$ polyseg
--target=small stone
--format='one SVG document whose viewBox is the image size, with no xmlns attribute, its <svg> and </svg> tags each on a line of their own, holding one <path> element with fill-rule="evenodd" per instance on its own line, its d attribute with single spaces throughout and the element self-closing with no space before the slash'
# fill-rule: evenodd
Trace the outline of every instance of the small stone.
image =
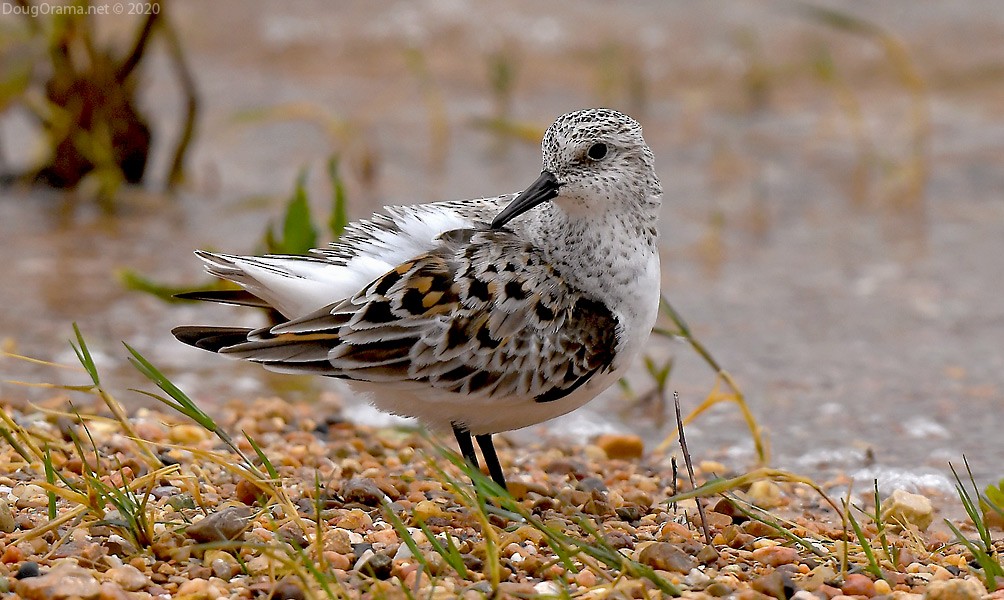
<svg viewBox="0 0 1004 600">
<path fill-rule="evenodd" d="M 874 597 L 876 593 L 874 582 L 866 576 L 861 574 L 850 574 L 845 579 L 843 585 L 841 585 L 841 590 L 845 595 L 854 596 Z"/>
<path fill-rule="evenodd" d="M 546 486 L 535 482 L 517 481 L 512 481 L 508 483 L 508 491 L 513 498 L 520 501 L 526 498 L 532 492 L 544 496 L 553 494 Z"/>
<path fill-rule="evenodd" d="M 720 555 L 713 545 L 705 544 L 695 557 L 700 564 L 709 564 L 718 560 Z"/>
<path fill-rule="evenodd" d="M 20 580 L 40 576 L 39 564 L 31 561 L 21 563 L 15 575 L 15 579 Z"/>
<path fill-rule="evenodd" d="M 576 486 L 579 490 L 590 493 L 594 491 L 602 492 L 606 492 L 608 489 L 603 480 L 594 476 L 590 476 L 580 480 Z"/>
<path fill-rule="evenodd" d="M 341 488 L 341 495 L 348 504 L 353 502 L 369 506 L 379 506 L 385 496 L 384 492 L 377 485 L 372 479 L 360 478 L 355 478 L 345 481 Z"/>
<path fill-rule="evenodd" d="M 357 508 L 346 512 L 336 520 L 335 525 L 336 527 L 352 531 L 365 530 L 369 529 L 373 525 L 372 518 L 365 512 Z"/>
<path fill-rule="evenodd" d="M 581 587 L 589 589 L 595 586 L 597 582 L 597 576 L 591 569 L 584 569 L 574 576 L 575 583 Z"/>
<path fill-rule="evenodd" d="M 900 525 L 911 524 L 921 531 L 925 531 L 933 520 L 933 507 L 931 501 L 924 496 L 907 492 L 897 488 L 883 504 L 881 517 L 883 521 Z"/>
<path fill-rule="evenodd" d="M 429 500 L 424 500 L 417 503 L 412 511 L 415 518 L 420 521 L 426 521 L 430 518 L 435 517 L 440 517 L 445 516 L 445 513 L 439 504 Z"/>
<path fill-rule="evenodd" d="M 783 493 L 779 485 L 771 481 L 762 480 L 753 482 L 747 492 L 747 497 L 752 504 L 764 509 L 769 509 L 777 507 L 782 503 Z"/>
<path fill-rule="evenodd" d="M 877 595 L 888 595 L 892 593 L 892 589 L 890 585 L 887 581 L 883 579 L 879 579 L 874 582 L 874 588 Z"/>
<path fill-rule="evenodd" d="M 194 578 L 181 584 L 178 588 L 175 596 L 175 600 L 209 600 L 209 583 L 206 579 L 200 578 Z"/>
<path fill-rule="evenodd" d="M 687 574 L 692 569 L 697 567 L 697 563 L 693 557 L 676 545 L 668 542 L 656 542 L 647 546 L 640 551 L 637 560 L 642 563 L 656 569 Z"/>
<path fill-rule="evenodd" d="M 535 594 L 545 597 L 559 597 L 561 592 L 557 585 L 552 581 L 542 581 L 534 585 L 534 590 Z"/>
<path fill-rule="evenodd" d="M 186 534 L 197 542 L 206 543 L 234 540 L 243 533 L 250 521 L 252 512 L 247 506 L 233 506 L 211 514 L 186 528 Z"/>
<path fill-rule="evenodd" d="M 265 496 L 264 492 L 248 480 L 242 479 L 236 484 L 235 493 L 236 499 L 246 505 L 253 506 L 257 504 L 261 498 Z"/>
<path fill-rule="evenodd" d="M 781 600 L 786 600 L 795 594 L 795 586 L 790 577 L 786 572 L 779 570 L 775 570 L 769 574 L 755 579 L 750 583 L 750 587 L 755 591 Z"/>
<path fill-rule="evenodd" d="M 551 461 L 542 467 L 548 473 L 554 475 L 571 475 L 578 479 L 583 479 L 591 474 L 583 463 L 570 459 L 562 458 Z"/>
<path fill-rule="evenodd" d="M 240 571 L 240 567 L 236 559 L 229 553 L 225 551 L 217 549 L 211 549 L 206 551 L 203 557 L 203 564 L 209 567 L 212 571 L 213 575 L 225 581 L 229 581 Z"/>
<path fill-rule="evenodd" d="M 100 584 L 88 570 L 82 568 L 71 562 L 66 562 L 57 565 L 44 575 L 17 580 L 14 585 L 14 591 L 24 600 L 61 600 L 71 598 L 79 598 L 85 600 L 97 599 L 100 592 Z"/>
<path fill-rule="evenodd" d="M 615 459 L 628 460 L 641 458 L 644 450 L 644 444 L 642 438 L 636 435 L 630 434 L 602 434 L 595 439 L 594 443 L 604 451 L 609 459 Z"/>
<path fill-rule="evenodd" d="M 727 515 L 708 510 L 707 509 L 704 513 L 710 528 L 716 530 L 722 530 L 733 524 L 732 517 Z M 693 513 L 691 517 L 692 522 L 695 527 L 702 527 L 700 513 Z"/>
<path fill-rule="evenodd" d="M 391 557 L 383 554 L 375 553 L 358 569 L 363 573 L 379 579 L 384 580 L 390 577 L 393 564 Z"/>
<path fill-rule="evenodd" d="M 768 538 L 778 533 L 774 529 L 765 523 L 755 520 L 750 520 L 741 524 L 740 527 L 744 532 L 758 538 Z"/>
<path fill-rule="evenodd" d="M 19 547 L 12 545 L 7 545 L 3 553 L 0 557 L 0 563 L 7 564 L 11 564 L 21 562 L 24 558 L 24 554 Z"/>
<path fill-rule="evenodd" d="M 179 424 L 172 427 L 169 433 L 169 439 L 175 443 L 185 445 L 194 445 L 204 440 L 210 435 L 209 432 L 200 426 L 191 424 Z"/>
<path fill-rule="evenodd" d="M 189 493 L 180 493 L 182 494 L 174 495 L 167 499 L 166 504 L 176 511 L 180 511 L 186 509 L 194 509 L 196 506 L 194 499 Z"/>
<path fill-rule="evenodd" d="M 648 513 L 648 508 L 636 504 L 626 504 L 616 508 L 615 511 L 616 515 L 622 520 L 626 522 L 631 523 L 638 521 Z"/>
<path fill-rule="evenodd" d="M 284 579 L 276 584 L 272 591 L 271 597 L 277 600 L 303 600 L 306 596 L 304 590 L 295 581 L 288 579 Z"/>
<path fill-rule="evenodd" d="M 799 555 L 797 550 L 791 547 L 779 546 L 768 546 L 756 549 L 752 553 L 752 558 L 758 562 L 767 566 L 776 567 L 780 565 L 796 563 L 799 559 Z"/>
<path fill-rule="evenodd" d="M 946 581 L 933 581 L 928 585 L 924 595 L 925 600 L 978 600 L 987 593 L 986 589 L 978 581 L 971 579 L 954 579 Z"/>
<path fill-rule="evenodd" d="M 483 566 L 483 560 L 475 555 L 469 553 L 461 554 L 462 561 L 466 569 L 473 571 L 480 571 Z"/>
<path fill-rule="evenodd" d="M 152 583 L 146 575 L 134 566 L 126 564 L 122 566 L 111 568 L 106 572 L 106 576 L 112 581 L 116 583 L 125 591 L 139 591 Z"/>
<path fill-rule="evenodd" d="M 344 554 L 332 551 L 324 552 L 324 557 L 328 564 L 332 569 L 336 569 L 346 571 L 351 568 L 351 562 L 348 556 Z M 402 547 L 407 548 L 403 544 Z"/>
<path fill-rule="evenodd" d="M 5 499 L 0 498 L 0 532 L 7 533 L 12 533 L 16 527 L 14 516 L 10 506 Z"/>
<path fill-rule="evenodd" d="M 100 584 L 100 588 L 98 600 L 130 600 L 133 596 L 121 588 L 119 584 L 110 581 L 106 581 Z"/>
<path fill-rule="evenodd" d="M 730 516 L 735 524 L 739 524 L 749 520 L 736 506 L 733 501 L 727 498 L 721 498 L 711 510 L 717 513 Z"/>
<path fill-rule="evenodd" d="M 708 594 L 715 597 L 724 597 L 729 595 L 734 591 L 732 587 L 722 582 L 716 581 L 707 586 L 704 591 Z"/>
<path fill-rule="evenodd" d="M 591 499 L 583 505 L 582 511 L 587 514 L 595 515 L 599 516 L 611 514 L 613 512 L 609 503 L 602 500 Z"/>
</svg>

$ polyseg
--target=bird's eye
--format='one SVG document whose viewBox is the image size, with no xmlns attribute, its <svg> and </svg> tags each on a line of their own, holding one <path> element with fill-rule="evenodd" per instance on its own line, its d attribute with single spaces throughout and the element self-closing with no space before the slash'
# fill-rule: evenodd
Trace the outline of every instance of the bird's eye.
<svg viewBox="0 0 1004 600">
<path fill-rule="evenodd" d="M 596 143 L 588 148 L 587 155 L 589 159 L 596 160 L 600 160 L 606 156 L 608 151 L 607 145 L 603 143 Z"/>
</svg>

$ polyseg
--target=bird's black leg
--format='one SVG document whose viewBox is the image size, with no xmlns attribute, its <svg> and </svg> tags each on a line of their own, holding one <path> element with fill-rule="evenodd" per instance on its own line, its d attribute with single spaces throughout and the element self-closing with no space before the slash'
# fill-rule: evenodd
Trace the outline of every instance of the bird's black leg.
<svg viewBox="0 0 1004 600">
<path fill-rule="evenodd" d="M 494 446 L 491 433 L 474 436 L 480 447 L 490 474 L 492 478 L 503 490 L 507 489 L 505 477 Z"/>
<path fill-rule="evenodd" d="M 453 430 L 462 455 L 474 468 L 479 470 L 480 468 L 471 437 L 470 432 L 464 427 L 453 424 Z"/>
</svg>

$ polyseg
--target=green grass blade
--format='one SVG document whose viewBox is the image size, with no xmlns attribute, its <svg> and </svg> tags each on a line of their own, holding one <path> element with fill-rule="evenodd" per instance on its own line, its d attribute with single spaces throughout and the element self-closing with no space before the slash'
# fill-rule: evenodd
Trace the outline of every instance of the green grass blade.
<svg viewBox="0 0 1004 600">
<path fill-rule="evenodd" d="M 328 175 L 332 188 L 332 208 L 328 223 L 328 227 L 333 240 L 337 240 L 341 236 L 348 224 L 347 207 L 347 198 L 344 183 L 339 172 L 339 160 L 336 154 L 329 158 L 327 166 Z"/>
<path fill-rule="evenodd" d="M 419 521 L 418 525 L 425 535 L 429 543 L 435 552 L 441 556 L 447 563 L 451 567 L 464 579 L 468 578 L 468 571 L 455 547 L 450 539 L 449 532 L 446 532 L 447 542 L 453 552 L 444 547 L 435 536 L 428 528 L 423 521 Z"/>
<path fill-rule="evenodd" d="M 260 446 L 247 432 L 242 430 L 242 432 L 247 440 L 251 445 L 259 459 L 261 461 L 270 477 L 274 481 L 279 481 L 279 474 L 269 459 L 264 453 Z"/>
<path fill-rule="evenodd" d="M 413 537 L 400 517 L 391 508 L 389 499 L 385 498 L 382 505 L 382 509 L 385 516 L 397 533 L 400 538 L 410 550 L 414 558 L 427 573 L 431 574 L 428 563 Z"/>
<path fill-rule="evenodd" d="M 956 489 L 965 510 L 975 527 L 983 544 L 984 549 L 987 553 L 992 552 L 993 546 L 988 529 L 982 517 L 981 511 L 973 500 L 954 467 L 950 462 L 949 464 L 957 483 Z M 967 470 L 969 468 L 968 461 L 966 463 Z M 972 479 L 972 474 L 970 469 L 969 474 Z M 973 481 L 974 486 L 975 488 L 975 481 Z"/>
<path fill-rule="evenodd" d="M 283 236 L 280 249 L 282 253 L 293 254 L 304 254 L 317 245 L 317 231 L 312 221 L 306 190 L 307 171 L 303 170 L 297 180 L 294 192 L 288 204 L 283 225 Z"/>
<path fill-rule="evenodd" d="M 963 533 L 951 522 L 945 519 L 945 522 L 956 536 L 959 542 L 967 548 L 980 565 L 985 578 L 988 591 L 993 591 L 997 589 L 997 578 L 1004 578 L 1004 568 L 986 552 L 963 535 Z"/>
<path fill-rule="evenodd" d="M 19 443 L 10 430 L 5 427 L 0 426 L 0 435 L 15 451 L 19 455 L 27 462 L 31 463 L 35 461 L 35 458 Z"/>
<path fill-rule="evenodd" d="M 46 481 L 50 486 L 55 486 L 55 471 L 52 464 L 50 447 L 47 444 L 44 449 L 45 452 L 43 462 Z M 50 521 L 54 521 L 57 517 L 56 495 L 52 490 L 47 490 L 48 502 L 48 517 Z"/>
<path fill-rule="evenodd" d="M 862 529 L 853 515 L 850 505 L 845 505 L 845 512 L 865 555 L 868 562 L 866 569 L 877 578 L 884 578 L 881 568 L 871 546 Z"/>
<path fill-rule="evenodd" d="M 201 426 L 216 434 L 219 428 L 213 419 L 203 411 L 181 390 L 165 375 L 137 351 L 128 344 L 123 343 L 132 356 L 129 360 L 137 370 L 154 383 L 172 399 L 174 403 L 164 403 L 195 421 Z M 147 394 L 162 401 L 165 400 L 155 395 Z"/>
<path fill-rule="evenodd" d="M 74 344 L 71 340 L 70 344 L 74 351 L 79 361 L 92 380 L 95 386 L 100 386 L 100 380 L 97 368 L 76 321 L 72 325 L 78 343 Z"/>
</svg>

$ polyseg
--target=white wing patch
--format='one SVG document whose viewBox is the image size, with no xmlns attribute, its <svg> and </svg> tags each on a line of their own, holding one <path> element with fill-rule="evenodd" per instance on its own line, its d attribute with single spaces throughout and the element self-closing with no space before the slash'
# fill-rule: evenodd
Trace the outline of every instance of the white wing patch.
<svg viewBox="0 0 1004 600">
<path fill-rule="evenodd" d="M 454 201 L 415 206 L 387 207 L 385 215 L 377 214 L 373 218 L 352 223 L 339 241 L 326 248 L 313 250 L 310 256 L 289 256 L 271 255 L 259 257 L 218 254 L 201 251 L 195 253 L 206 263 L 207 271 L 214 276 L 234 282 L 271 305 L 288 318 L 293 319 L 354 295 L 375 279 L 401 264 L 436 248 L 439 243 L 437 238 L 446 231 L 469 228 L 480 220 L 489 220 L 508 196 L 463 202 Z"/>
</svg>

